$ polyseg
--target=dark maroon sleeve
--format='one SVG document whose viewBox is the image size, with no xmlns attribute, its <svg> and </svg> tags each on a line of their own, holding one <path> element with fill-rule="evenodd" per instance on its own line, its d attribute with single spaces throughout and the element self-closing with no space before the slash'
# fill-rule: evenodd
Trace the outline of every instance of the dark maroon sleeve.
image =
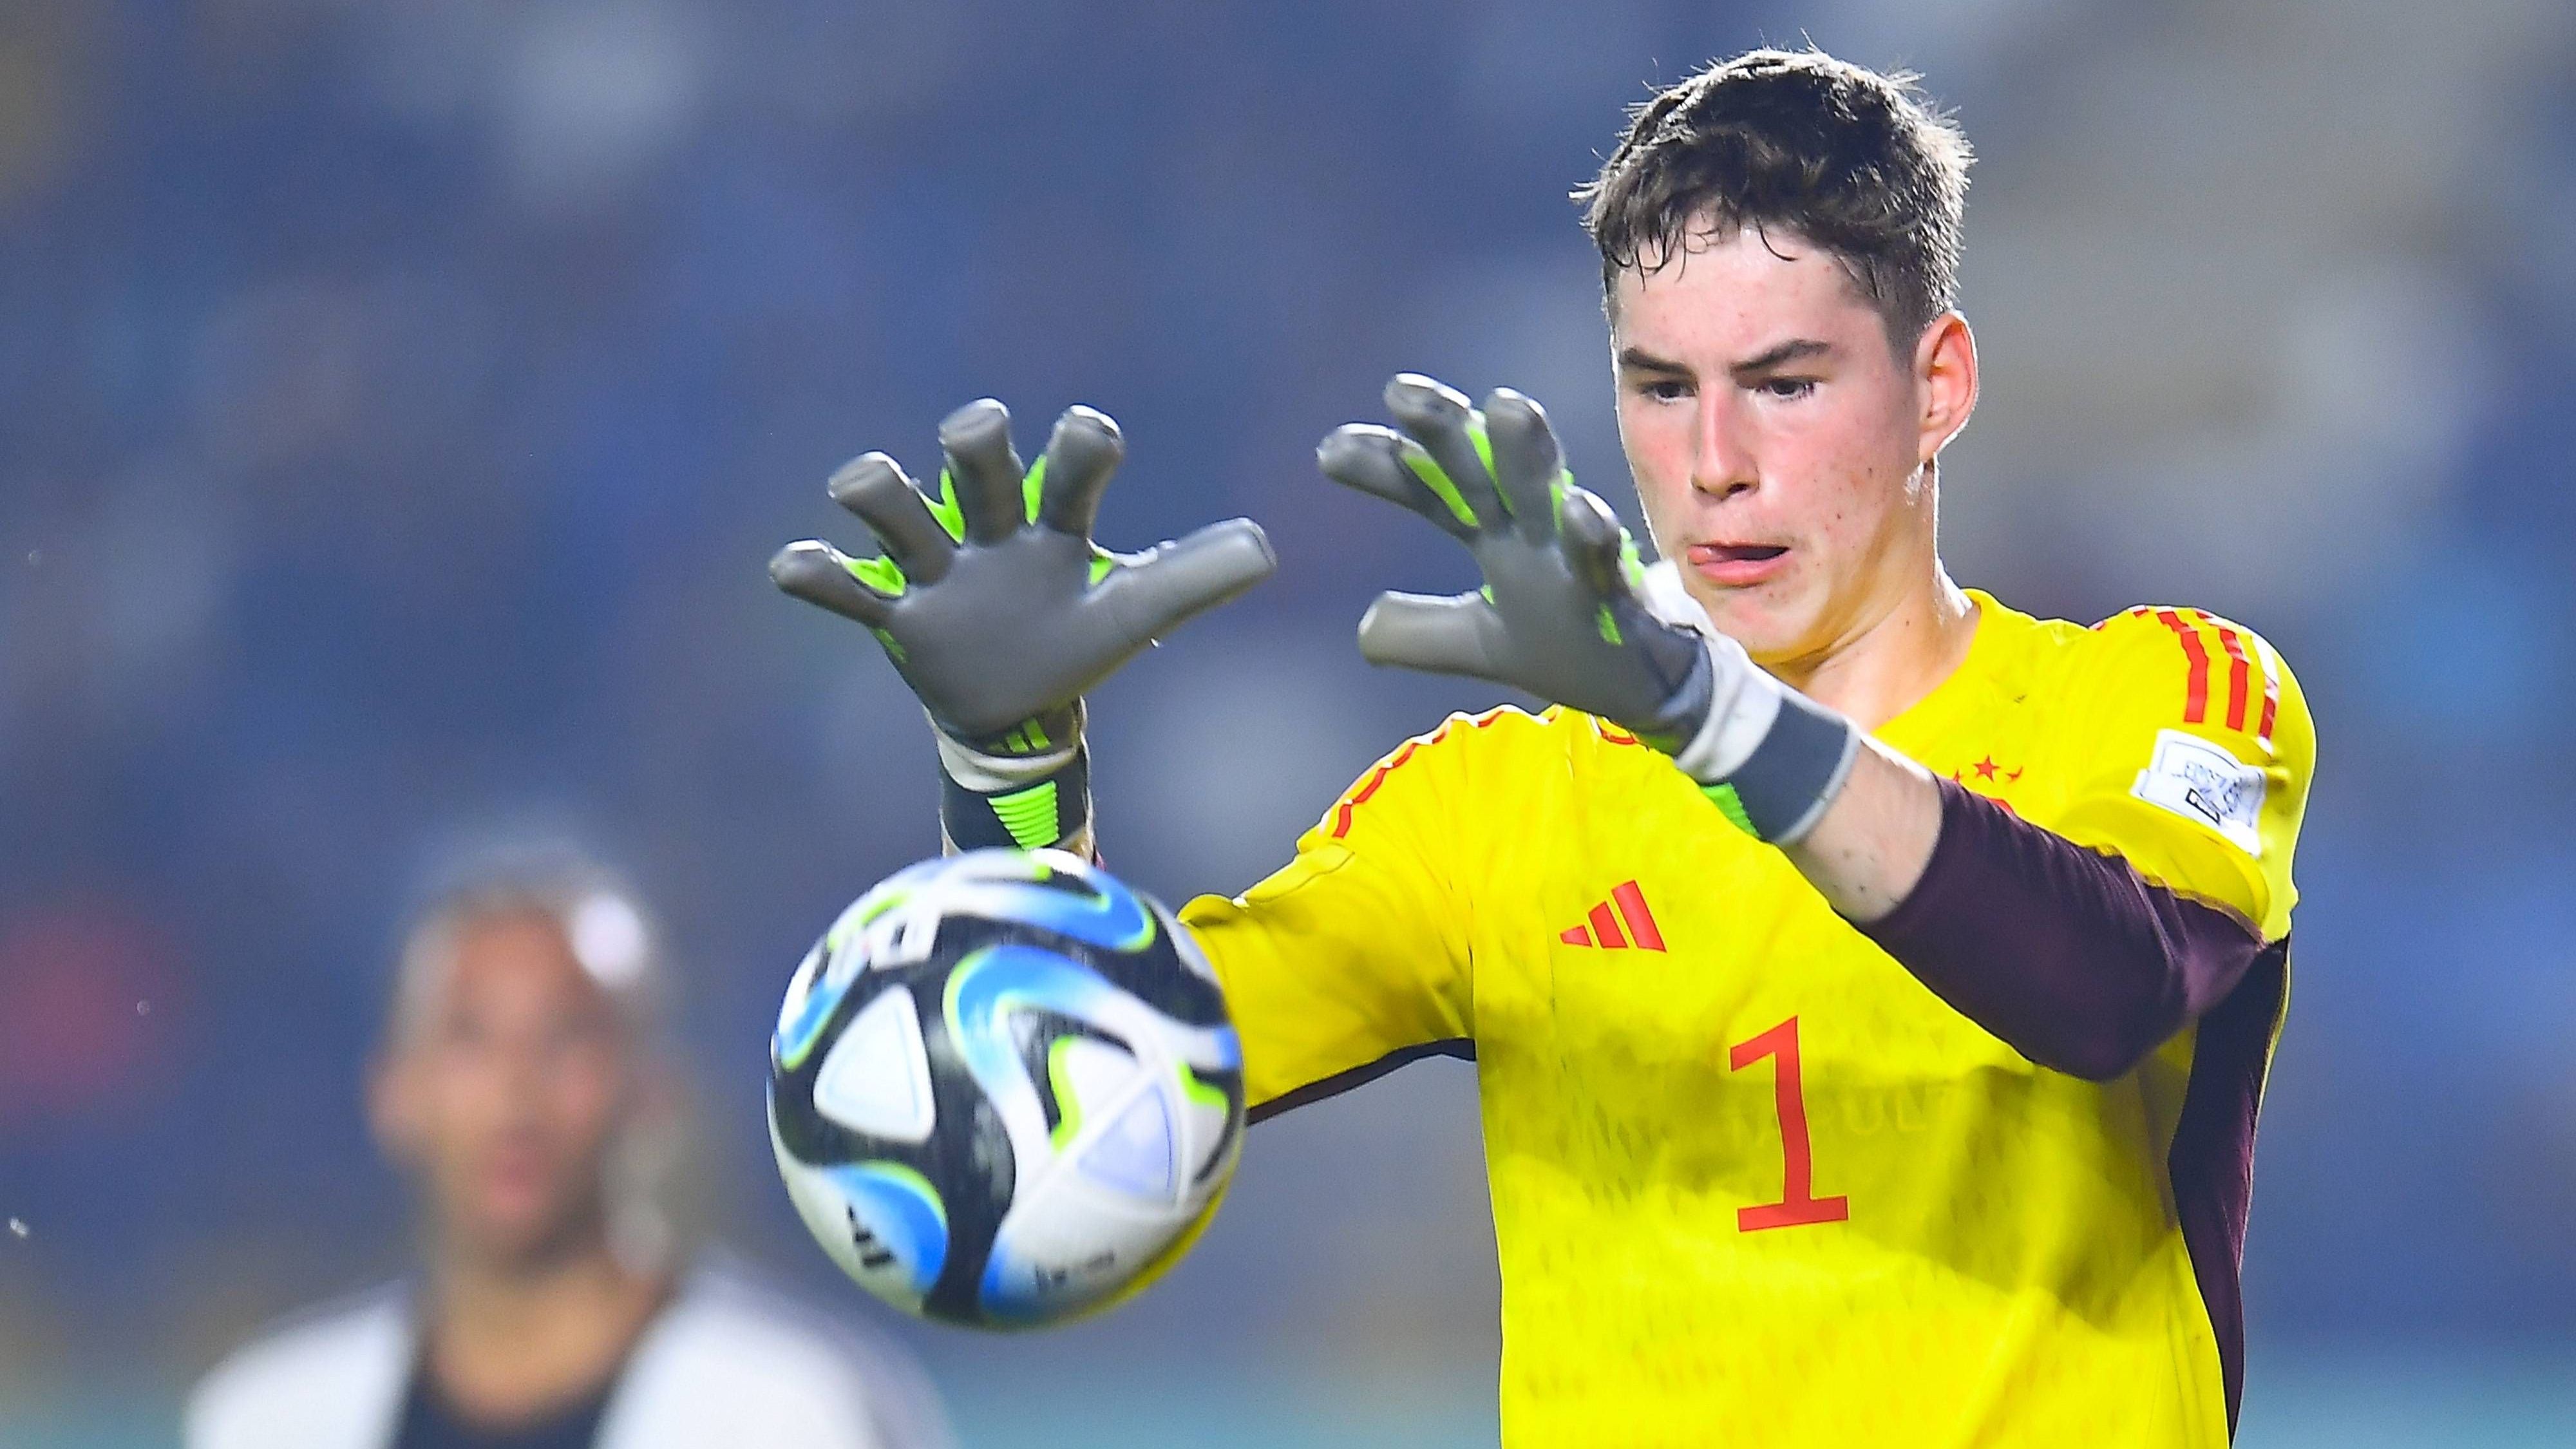
<svg viewBox="0 0 2576 1449">
<path fill-rule="evenodd" d="M 2263 944 L 2254 929 L 2226 913 L 2148 882 L 2121 858 L 2088 849 L 2025 821 L 1954 782 L 1942 781 L 1942 820 L 1933 855 L 1920 881 L 1891 914 L 1860 929 L 1951 1006 L 2037 1063 L 2094 1081 L 2117 1078 L 2233 991 Z"/>
</svg>

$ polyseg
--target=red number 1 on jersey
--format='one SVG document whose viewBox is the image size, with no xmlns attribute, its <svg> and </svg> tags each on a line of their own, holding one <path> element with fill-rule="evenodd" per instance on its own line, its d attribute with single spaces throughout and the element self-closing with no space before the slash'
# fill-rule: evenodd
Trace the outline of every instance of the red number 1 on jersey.
<svg viewBox="0 0 2576 1449">
<path fill-rule="evenodd" d="M 1784 1158 L 1782 1201 L 1738 1208 L 1739 1231 L 1746 1232 L 1789 1226 L 1845 1221 L 1848 1217 L 1848 1198 L 1840 1195 L 1819 1199 L 1812 1196 L 1812 1151 L 1802 1093 L 1796 1016 L 1729 1049 L 1730 1069 L 1739 1071 L 1767 1057 L 1775 1057 L 1775 1106 L 1780 1125 Z"/>
</svg>

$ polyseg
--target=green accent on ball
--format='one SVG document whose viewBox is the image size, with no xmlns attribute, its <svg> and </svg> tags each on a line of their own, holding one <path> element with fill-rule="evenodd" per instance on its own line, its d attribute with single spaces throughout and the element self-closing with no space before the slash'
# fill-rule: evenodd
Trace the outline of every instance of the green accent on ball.
<svg viewBox="0 0 2576 1449">
<path fill-rule="evenodd" d="M 1596 623 L 1598 632 L 1604 642 L 1615 647 L 1622 644 L 1623 640 L 1612 611 L 1607 604 L 1596 607 Z"/>
<path fill-rule="evenodd" d="M 855 920 L 845 916 L 826 931 L 823 941 L 823 949 L 827 955 L 838 952 L 842 947 L 851 929 L 865 926 L 908 901 L 912 893 L 908 888 L 883 892 L 882 897 L 862 898 Z M 828 970 L 828 959 L 824 964 Z"/>
<path fill-rule="evenodd" d="M 1056 781 L 1049 780 L 1019 791 L 988 797 L 990 805 L 1016 844 L 1027 850 L 1041 849 L 1054 843 L 1059 838 Z"/>
<path fill-rule="evenodd" d="M 1200 1079 L 1188 1062 L 1178 1064 L 1179 1083 L 1186 1099 L 1221 1112 L 1228 1112 L 1230 1105 L 1228 1096 L 1222 1088 Z"/>
<path fill-rule="evenodd" d="M 1058 1121 L 1050 1136 L 1051 1144 L 1060 1154 L 1080 1131 L 1082 1121 L 1080 1103 L 1074 1091 L 1067 1064 L 1069 1052 L 1077 1037 L 1063 1036 L 1050 1043 L 1047 1054 L 1047 1070 L 1049 1085 L 1058 1108 Z"/>
<path fill-rule="evenodd" d="M 944 1230 L 948 1221 L 942 1196 L 928 1178 L 917 1170 L 903 1163 L 880 1159 L 871 1159 L 854 1165 L 857 1170 L 895 1180 L 913 1189 L 929 1204 Z"/>
<path fill-rule="evenodd" d="M 1096 585 L 1104 579 L 1119 566 L 1119 560 L 1113 555 L 1095 545 L 1093 555 L 1089 567 L 1088 583 Z"/>
<path fill-rule="evenodd" d="M 870 631 L 878 640 L 892 661 L 899 665 L 907 662 L 907 652 L 891 633 L 884 629 L 871 626 Z"/>
<path fill-rule="evenodd" d="M 1756 839 L 1760 838 L 1747 813 L 1735 788 L 1729 783 L 1701 786 L 1702 792 L 1735 827 Z"/>
<path fill-rule="evenodd" d="M 972 968 L 996 948 L 984 947 L 967 953 L 950 970 L 942 989 L 942 1016 L 952 1042 L 963 1043 L 966 1039 L 958 1004 L 961 987 L 974 972 Z"/>
</svg>

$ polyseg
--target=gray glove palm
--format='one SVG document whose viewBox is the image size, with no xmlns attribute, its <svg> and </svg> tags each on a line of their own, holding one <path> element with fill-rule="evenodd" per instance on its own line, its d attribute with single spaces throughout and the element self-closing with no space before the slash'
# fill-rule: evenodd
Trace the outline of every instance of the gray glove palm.
<svg viewBox="0 0 2576 1449">
<path fill-rule="evenodd" d="M 1670 754 L 1694 737 L 1710 709 L 1712 676 L 1704 638 L 1656 617 L 1645 604 L 1634 546 L 1605 502 L 1573 484 L 1539 404 L 1511 389 L 1497 389 L 1478 414 L 1463 395 L 1425 376 L 1403 373 L 1388 385 L 1384 400 L 1404 431 L 1354 423 L 1332 432 L 1318 449 L 1319 465 L 1332 480 L 1408 507 L 1467 544 L 1487 581 L 1484 590 L 1450 597 L 1382 594 L 1360 623 L 1359 646 L 1370 662 L 1487 679 L 1614 721 Z"/>
<path fill-rule="evenodd" d="M 1409 507 L 1467 544 L 1487 581 L 1479 592 L 1443 598 L 1382 594 L 1361 622 L 1360 647 L 1372 662 L 1493 680 L 1618 723 L 1667 756 L 1739 827 L 1769 842 L 1794 843 L 1812 828 L 1848 777 L 1861 737 L 1847 719 L 1780 684 L 1714 627 L 1664 564 L 1650 577 L 1609 507 L 1572 483 L 1542 409 L 1518 392 L 1498 388 L 1478 414 L 1464 396 L 1426 377 L 1404 373 L 1390 383 L 1384 398 L 1403 430 L 1351 424 L 1325 438 L 1318 462 L 1333 480 Z"/>
<path fill-rule="evenodd" d="M 987 398 L 952 413 L 939 428 L 945 460 L 939 498 L 928 498 L 885 453 L 864 454 L 839 470 L 828 484 L 832 498 L 864 521 L 884 546 L 882 557 L 853 560 L 820 539 L 791 543 L 771 560 L 770 573 L 784 591 L 867 625 L 939 727 L 959 742 L 996 753 L 1024 754 L 1063 740 L 1080 698 L 1153 641 L 1188 618 L 1238 595 L 1271 572 L 1276 562 L 1262 530 L 1247 519 L 1228 520 L 1132 556 L 1107 553 L 1090 540 L 1101 492 L 1124 455 L 1115 421 L 1091 408 L 1071 408 L 1058 420 L 1044 456 L 1025 474 L 1011 442 L 1007 409 Z M 1052 732 L 1024 726 L 1062 720 Z"/>
</svg>

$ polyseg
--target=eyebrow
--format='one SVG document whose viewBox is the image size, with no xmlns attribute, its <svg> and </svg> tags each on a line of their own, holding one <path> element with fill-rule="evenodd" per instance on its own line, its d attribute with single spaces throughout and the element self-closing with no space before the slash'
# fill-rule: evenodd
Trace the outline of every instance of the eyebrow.
<svg viewBox="0 0 2576 1449">
<path fill-rule="evenodd" d="M 1781 342 L 1753 356 L 1731 364 L 1726 371 L 1739 379 L 1762 373 L 1786 363 L 1831 351 L 1831 344 L 1817 339 L 1799 338 Z M 1693 369 L 1680 362 L 1660 357 L 1632 345 L 1619 350 L 1616 360 L 1619 366 L 1630 370 L 1686 376 L 1692 375 Z"/>
<path fill-rule="evenodd" d="M 1732 364 L 1728 370 L 1738 378 L 1766 372 L 1785 363 L 1829 352 L 1832 348 L 1829 343 L 1814 339 L 1792 339 L 1778 344 L 1754 356 Z"/>
</svg>

